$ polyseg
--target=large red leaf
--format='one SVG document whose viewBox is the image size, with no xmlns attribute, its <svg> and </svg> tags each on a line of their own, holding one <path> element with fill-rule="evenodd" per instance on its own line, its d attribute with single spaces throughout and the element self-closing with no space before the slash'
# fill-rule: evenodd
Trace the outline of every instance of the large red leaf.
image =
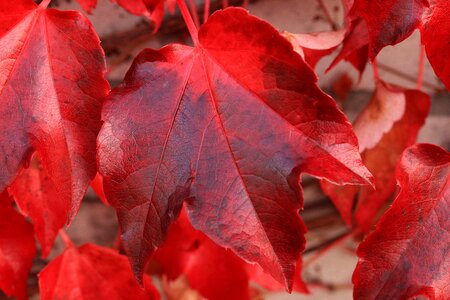
<svg viewBox="0 0 450 300">
<path fill-rule="evenodd" d="M 436 74 L 444 83 L 448 90 L 450 90 L 450 58 L 448 54 L 448 48 L 450 44 L 450 24 L 449 20 L 450 12 L 450 6 L 448 0 L 433 0 L 431 8 L 421 27 L 421 33 L 422 41 L 425 46 L 427 56 Z"/>
<path fill-rule="evenodd" d="M 103 77 L 105 68 L 103 51 L 99 45 L 99 40 L 88 20 L 78 12 L 69 11 L 63 12 L 52 9 L 45 10 L 46 0 L 38 7 L 30 0 L 20 0 L 11 5 L 8 1 L 0 1 L 0 29 L 6 24 L 9 30 L 3 30 L 0 39 L 0 104 L 0 187 L 0 191 L 4 190 L 16 177 L 24 165 L 28 164 L 31 152 L 36 151 L 41 159 L 50 186 L 57 187 L 56 193 L 62 209 L 57 208 L 58 219 L 56 223 L 60 225 L 67 221 L 69 217 L 74 215 L 87 188 L 96 171 L 95 152 L 96 136 L 101 125 L 100 114 L 102 99 L 109 90 L 108 84 Z M 21 203 L 37 200 L 30 195 L 22 194 L 16 196 Z M 44 224 L 45 220 L 34 218 L 35 222 Z M 53 193 L 44 197 L 53 197 Z"/>
<path fill-rule="evenodd" d="M 381 49 L 388 45 L 394 45 L 406 39 L 421 23 L 422 15 L 429 5 L 428 0 L 355 0 L 352 9 L 350 13 L 364 18 L 367 23 L 370 43 L 369 50 L 369 56 L 372 60 Z"/>
<path fill-rule="evenodd" d="M 366 184 L 371 176 L 361 163 L 356 138 L 349 123 L 336 106 L 334 101 L 317 87 L 315 74 L 293 49 L 289 42 L 267 23 L 249 15 L 244 9 L 231 8 L 213 14 L 199 32 L 199 45 L 193 48 L 180 45 L 169 45 L 158 51 L 146 49 L 136 58 L 123 83 L 112 92 L 104 107 L 103 116 L 104 124 L 98 139 L 99 172 L 104 176 L 105 193 L 108 199 L 117 209 L 125 246 L 130 256 L 136 273 L 140 274 L 149 256 L 164 240 L 169 225 L 179 212 L 183 200 L 189 198 L 187 210 L 191 223 L 222 247 L 230 248 L 245 260 L 257 263 L 279 281 L 291 288 L 296 263 L 303 248 L 305 227 L 298 214 L 303 204 L 298 174 L 305 172 L 338 183 Z"/>
<path fill-rule="evenodd" d="M 12 200 L 5 191 L 0 196 L 0 285 L 0 289 L 8 295 L 17 297 L 18 300 L 28 299 L 27 294 L 27 284 L 28 274 L 31 268 L 33 259 L 35 255 L 36 251 L 33 228 L 11 205 Z"/>
<path fill-rule="evenodd" d="M 353 281 L 355 285 L 354 294 L 355 299 L 409 299 L 419 295 L 425 295 L 433 299 L 447 299 L 450 294 L 450 255 L 449 251 L 450 235 L 450 153 L 436 146 L 428 144 L 419 144 L 405 150 L 397 170 L 397 179 L 401 189 L 400 193 L 389 210 L 384 215 L 376 226 L 376 230 L 367 237 L 358 248 L 357 253 L 360 258 L 353 276 Z"/>
<path fill-rule="evenodd" d="M 159 295 L 156 290 L 151 284 L 150 278 L 146 279 L 145 289 L 139 286 L 134 277 L 127 258 L 125 256 L 118 254 L 115 250 L 101 247 L 91 244 L 86 244 L 78 248 L 71 246 L 67 247 L 64 253 L 54 259 L 43 269 L 39 275 L 40 296 L 42 300 L 64 299 L 67 300 L 77 300 L 81 299 L 86 300 L 106 299 L 111 300 L 142 300 L 159 299 Z"/>
<path fill-rule="evenodd" d="M 355 214 L 356 225 L 366 233 L 370 230 L 374 220 L 380 210 L 392 197 L 396 187 L 395 174 L 395 168 L 404 149 L 414 144 L 419 130 L 424 123 L 428 113 L 430 104 L 429 96 L 417 90 L 406 90 L 391 86 L 382 82 L 378 82 L 376 91 L 368 105 L 361 113 L 355 121 L 354 128 L 360 142 L 361 155 L 365 164 L 375 177 L 376 191 L 369 187 L 337 186 L 322 180 L 322 187 L 325 193 L 329 196 L 340 212 L 347 224 L 352 224 L 352 212 L 355 195 L 359 192 Z"/>
</svg>

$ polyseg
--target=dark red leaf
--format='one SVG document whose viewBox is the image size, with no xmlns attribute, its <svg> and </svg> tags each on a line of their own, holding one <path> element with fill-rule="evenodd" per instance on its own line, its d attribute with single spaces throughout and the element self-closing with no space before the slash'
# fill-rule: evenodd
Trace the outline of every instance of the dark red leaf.
<svg viewBox="0 0 450 300">
<path fill-rule="evenodd" d="M 404 40 L 420 25 L 423 13 L 429 5 L 428 0 L 355 0 L 352 9 L 350 13 L 357 16 L 364 18 L 367 24 L 370 43 L 369 50 L 369 56 L 372 60 L 381 49 L 388 45 L 394 45 Z"/>
<path fill-rule="evenodd" d="M 420 144 L 408 148 L 403 154 L 397 170 L 397 179 L 401 189 L 400 193 L 389 210 L 384 215 L 376 226 L 376 230 L 365 239 L 359 247 L 357 253 L 360 258 L 353 276 L 353 281 L 355 285 L 354 294 L 355 299 L 410 299 L 422 294 L 433 299 L 447 299 L 450 294 L 450 255 L 449 251 L 450 239 L 450 153 L 436 146 L 428 144 Z"/>
<path fill-rule="evenodd" d="M 125 246 L 131 258 L 136 275 L 142 274 L 143 266 L 153 251 L 164 241 L 169 225 L 179 212 L 183 200 L 188 198 L 187 213 L 193 226 L 204 233 L 220 246 L 231 249 L 246 261 L 258 263 L 267 272 L 291 289 L 296 263 L 303 248 L 305 227 L 298 214 L 303 205 L 298 175 L 303 172 L 338 183 L 365 184 L 372 177 L 361 163 L 356 138 L 349 123 L 336 106 L 334 101 L 317 87 L 315 74 L 293 49 L 289 42 L 267 23 L 251 16 L 244 9 L 230 8 L 212 15 L 199 31 L 199 44 L 195 48 L 179 45 L 169 45 L 158 51 L 146 49 L 136 58 L 123 83 L 112 92 L 104 107 L 103 116 L 104 124 L 98 140 L 100 174 L 103 174 L 106 197 L 117 209 Z"/>
<path fill-rule="evenodd" d="M 415 142 L 419 130 L 424 123 L 429 110 L 430 102 L 429 96 L 417 90 L 405 90 L 379 82 L 375 93 L 367 107 L 363 110 L 354 123 L 355 131 L 359 139 L 364 163 L 375 177 L 376 190 L 366 187 L 345 186 L 341 187 L 330 184 L 324 181 L 322 185 L 324 191 L 332 200 L 347 223 L 351 225 L 351 216 L 355 195 L 359 192 L 355 215 L 356 225 L 365 232 L 370 231 L 373 222 L 380 210 L 391 198 L 395 190 L 395 168 L 403 151 Z"/>
<path fill-rule="evenodd" d="M 14 296 L 20 300 L 28 299 L 27 294 L 27 284 L 28 274 L 31 268 L 33 259 L 36 253 L 36 249 L 34 237 L 33 227 L 11 206 L 12 200 L 5 191 L 0 196 L 0 285 L 0 289 L 9 296 Z"/>
<path fill-rule="evenodd" d="M 450 44 L 450 24 L 449 20 L 450 12 L 450 6 L 448 0 L 433 0 L 432 3 L 431 9 L 428 13 L 429 15 L 425 18 L 423 26 L 421 28 L 422 41 L 425 46 L 427 56 L 436 74 L 444 83 L 448 90 L 450 90 L 450 57 L 448 48 Z"/>
<path fill-rule="evenodd" d="M 102 101 L 109 89 L 108 84 L 103 77 L 105 69 L 104 56 L 97 36 L 88 20 L 78 12 L 71 11 L 63 12 L 52 9 L 45 10 L 45 1 L 39 8 L 30 0 L 21 0 L 12 5 L 7 1 L 0 1 L 0 29 L 8 25 L 8 30 L 2 32 L 0 40 L 0 75 L 0 121 L 0 192 L 9 186 L 23 167 L 28 164 L 31 152 L 36 151 L 42 160 L 49 186 L 57 187 L 56 193 L 65 211 L 55 211 L 58 215 L 57 224 L 62 224 L 75 214 L 82 198 L 91 180 L 96 173 L 95 150 L 96 136 L 100 127 L 100 113 Z M 17 196 L 19 203 L 29 202 L 30 195 L 22 194 Z M 51 194 L 41 196 L 53 197 Z"/>
<path fill-rule="evenodd" d="M 92 244 L 87 244 L 78 248 L 70 246 L 59 256 L 54 259 L 43 269 L 39 275 L 40 296 L 42 300 L 52 300 L 56 299 L 75 300 L 83 299 L 88 300 L 106 299 L 111 300 L 142 300 L 159 299 L 159 295 L 153 287 L 149 278 L 146 279 L 146 286 L 145 290 L 139 286 L 134 277 L 127 258 L 119 254 L 114 250 L 97 246 Z"/>
</svg>

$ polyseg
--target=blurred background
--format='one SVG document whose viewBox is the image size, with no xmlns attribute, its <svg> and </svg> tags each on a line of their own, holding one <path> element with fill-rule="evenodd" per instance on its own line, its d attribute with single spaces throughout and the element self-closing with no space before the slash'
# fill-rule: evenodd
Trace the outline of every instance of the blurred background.
<svg viewBox="0 0 450 300">
<path fill-rule="evenodd" d="M 351 276 L 357 261 L 354 251 L 356 244 L 349 235 L 349 231 L 332 204 L 321 191 L 317 180 L 304 176 L 303 183 L 305 198 L 305 209 L 301 214 L 309 230 L 304 258 L 303 277 L 311 291 L 311 295 L 307 295 L 266 292 L 259 290 L 255 295 L 255 299 L 352 299 Z M 113 87 L 120 83 L 135 56 L 146 47 L 159 48 L 169 43 L 177 42 L 190 43 L 189 35 L 180 14 L 177 10 L 174 15 L 167 13 L 157 34 L 152 34 L 153 26 L 146 18 L 132 15 L 117 5 L 107 0 L 99 0 L 97 7 L 88 17 L 99 35 L 107 57 L 108 71 L 108 79 Z M 331 21 L 338 28 L 343 28 L 343 8 L 340 0 L 255 0 L 250 2 L 248 9 L 251 13 L 269 22 L 281 31 L 287 31 L 293 33 L 306 33 L 332 30 Z M 324 72 L 339 50 L 319 61 L 316 68 L 321 88 L 334 97 L 351 121 L 368 102 L 374 89 L 374 79 L 370 63 L 360 78 L 358 72 L 348 63 L 342 62 L 328 74 Z M 93 191 L 90 189 L 76 219 L 67 232 L 76 244 L 91 242 L 106 246 L 112 246 L 116 243 L 117 233 L 117 222 L 114 210 L 100 202 Z M 416 32 L 396 47 L 386 47 L 377 58 L 381 80 L 407 88 L 415 88 L 419 64 L 420 42 L 420 34 Z M 430 114 L 419 135 L 419 141 L 436 144 L 449 150 L 450 146 L 450 96 L 426 60 L 423 81 L 423 90 L 432 96 L 432 106 Z M 30 291 L 34 294 L 33 299 L 39 299 L 36 275 L 49 260 L 62 252 L 64 246 L 59 238 L 52 253 L 47 260 L 37 258 L 29 281 Z M 51 6 L 64 10 L 82 10 L 75 0 L 58 0 L 52 2 Z M 190 291 L 184 283 L 170 287 L 174 289 L 186 290 L 185 299 L 197 299 L 197 293 Z M 212 10 L 221 8 L 221 0 L 217 1 L 211 0 Z M 196 0 L 200 17 L 203 10 L 203 0 Z M 242 1 L 229 0 L 229 5 L 240 5 Z M 324 8 L 329 12 L 327 18 Z M 155 281 L 161 287 L 161 282 Z"/>
</svg>

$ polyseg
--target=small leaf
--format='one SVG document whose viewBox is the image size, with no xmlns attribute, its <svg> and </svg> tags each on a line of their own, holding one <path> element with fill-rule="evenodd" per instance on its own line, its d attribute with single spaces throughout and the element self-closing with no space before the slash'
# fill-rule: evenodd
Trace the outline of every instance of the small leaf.
<svg viewBox="0 0 450 300">
<path fill-rule="evenodd" d="M 357 118 L 354 123 L 355 132 L 359 138 L 363 161 L 375 178 L 376 191 L 369 187 L 343 186 L 337 186 L 323 181 L 321 185 L 325 193 L 329 196 L 340 212 L 347 224 L 352 224 L 352 212 L 354 205 L 354 198 L 358 192 L 357 203 L 354 214 L 356 225 L 365 232 L 369 232 L 377 216 L 382 208 L 392 197 L 395 190 L 395 168 L 404 149 L 414 144 L 419 130 L 423 125 L 428 114 L 430 103 L 429 96 L 417 90 L 405 90 L 382 82 L 378 82 L 376 91 L 368 105 Z"/>
<path fill-rule="evenodd" d="M 427 296 L 431 299 L 447 299 L 450 294 L 450 255 L 449 251 L 450 235 L 450 153 L 436 146 L 428 144 L 420 144 L 408 148 L 403 154 L 397 169 L 397 180 L 400 186 L 401 190 L 390 209 L 385 213 L 376 226 L 376 230 L 372 233 L 360 244 L 357 253 L 360 258 L 353 277 L 355 299 L 410 299 L 420 295 Z"/>
<path fill-rule="evenodd" d="M 36 253 L 36 249 L 33 229 L 32 225 L 27 222 L 24 217 L 20 214 L 11 206 L 12 200 L 5 191 L 0 196 L 0 285 L 0 289 L 8 295 L 17 297 L 20 300 L 28 299 L 27 294 L 27 284 L 28 274 L 32 266 L 33 259 Z"/>
<path fill-rule="evenodd" d="M 39 275 L 40 296 L 42 300 L 52 300 L 56 299 L 75 300 L 83 299 L 134 300 L 146 300 L 159 299 L 156 289 L 152 286 L 149 278 L 146 278 L 146 290 L 142 289 L 136 281 L 131 270 L 130 266 L 126 257 L 119 254 L 114 250 L 97 246 L 92 244 L 86 244 L 78 248 L 70 245 L 62 254 L 54 259 L 43 269 Z"/>
</svg>

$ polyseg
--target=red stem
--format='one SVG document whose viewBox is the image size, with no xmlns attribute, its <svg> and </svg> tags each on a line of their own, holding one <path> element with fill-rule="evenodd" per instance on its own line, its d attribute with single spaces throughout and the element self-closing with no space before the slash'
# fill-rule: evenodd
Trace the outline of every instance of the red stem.
<svg viewBox="0 0 450 300">
<path fill-rule="evenodd" d="M 228 1 L 229 0 L 222 0 L 222 4 L 223 8 L 227 8 L 229 4 Z"/>
<path fill-rule="evenodd" d="M 420 90 L 422 89 L 423 81 L 424 66 L 425 58 L 425 49 L 423 45 L 421 45 L 420 50 L 419 62 L 419 66 L 417 80 L 417 89 Z"/>
<path fill-rule="evenodd" d="M 348 233 L 342 236 L 331 243 L 325 247 L 319 250 L 315 253 L 314 253 L 310 259 L 304 262 L 302 267 L 304 268 L 312 263 L 322 256 L 325 253 L 336 246 L 341 243 L 347 239 L 352 236 L 352 232 L 348 232 Z"/>
<path fill-rule="evenodd" d="M 244 0 L 242 6 L 243 8 L 247 9 L 249 4 L 249 0 Z"/>
<path fill-rule="evenodd" d="M 210 0 L 205 0 L 204 13 L 203 19 L 203 23 L 205 23 L 207 20 L 209 16 L 210 10 Z"/>
<path fill-rule="evenodd" d="M 192 39 L 195 46 L 199 45 L 198 36 L 198 31 L 186 5 L 184 1 L 185 0 L 177 0 L 177 3 L 179 7 L 184 20 L 187 26 Z"/>
<path fill-rule="evenodd" d="M 64 229 L 60 229 L 62 230 L 59 230 L 59 234 L 63 241 L 66 247 L 66 248 L 73 247 L 74 247 L 74 244 L 70 238 L 67 234 Z"/>
<path fill-rule="evenodd" d="M 198 29 L 200 26 L 199 17 L 198 17 L 196 5 L 194 0 L 189 0 L 189 6 L 191 14 L 191 15 L 196 26 Z"/>
<path fill-rule="evenodd" d="M 39 7 L 43 9 L 46 9 L 50 3 L 52 1 L 50 0 L 44 0 L 40 3 Z"/>
<path fill-rule="evenodd" d="M 374 78 L 376 82 L 380 81 L 380 79 L 377 63 L 376 59 L 374 58 L 372 62 L 372 66 L 373 70 Z"/>
<path fill-rule="evenodd" d="M 337 26 L 333 19 L 332 18 L 328 10 L 323 1 L 324 0 L 317 0 L 322 10 L 325 15 L 326 18 L 332 29 L 333 30 L 337 30 Z"/>
</svg>

